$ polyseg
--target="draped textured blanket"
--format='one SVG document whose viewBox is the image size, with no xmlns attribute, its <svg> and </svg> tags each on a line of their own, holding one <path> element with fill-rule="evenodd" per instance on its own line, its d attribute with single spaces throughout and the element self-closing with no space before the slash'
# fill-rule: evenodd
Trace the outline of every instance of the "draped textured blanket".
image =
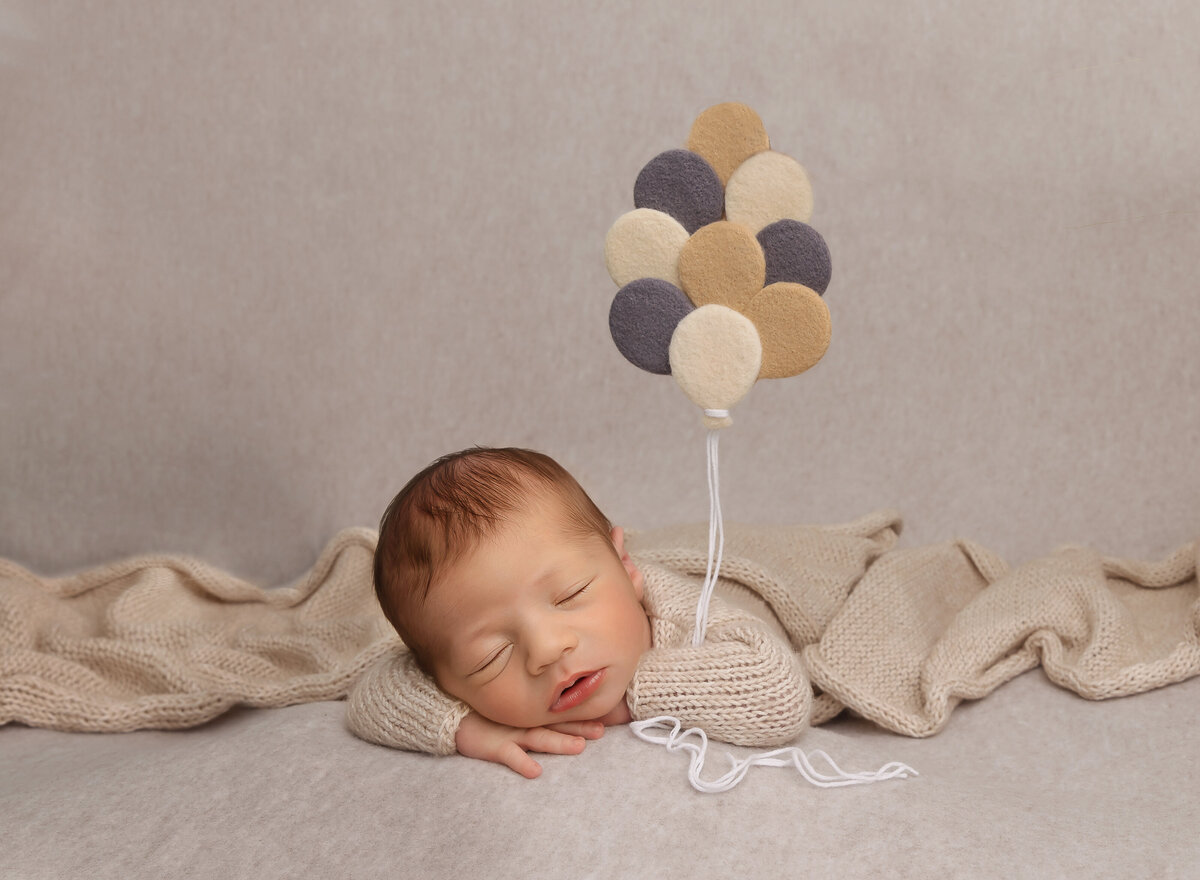
<svg viewBox="0 0 1200 880">
<path fill-rule="evenodd" d="M 911 549 L 896 548 L 900 520 L 885 510 L 841 526 L 727 526 L 722 591 L 763 605 L 801 656 L 819 693 L 817 722 L 833 716 L 843 705 L 891 731 L 923 737 L 942 729 L 958 701 L 982 698 L 1005 681 L 1040 664 L 1052 681 L 1092 700 L 1119 697 L 1167 685 L 1200 673 L 1200 588 L 1197 583 L 1197 544 L 1188 544 L 1158 563 L 1118 560 L 1073 547 L 1013 569 L 989 551 L 964 540 Z M 60 578 L 42 577 L 0 559 L 0 724 L 12 722 L 75 732 L 194 727 L 238 705 L 277 706 L 343 697 L 363 670 L 393 645 L 396 639 L 377 606 L 370 579 L 375 532 L 352 528 L 335 536 L 306 577 L 287 587 L 263 589 L 201 562 L 181 557 L 140 557 Z M 706 527 L 675 527 L 630 535 L 633 556 L 665 565 L 699 588 L 707 557 Z"/>
</svg>

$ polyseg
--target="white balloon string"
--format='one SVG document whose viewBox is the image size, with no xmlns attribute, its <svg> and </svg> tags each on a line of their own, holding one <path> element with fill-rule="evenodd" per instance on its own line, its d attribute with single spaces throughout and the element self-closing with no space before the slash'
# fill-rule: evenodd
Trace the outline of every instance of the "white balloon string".
<svg viewBox="0 0 1200 880">
<path fill-rule="evenodd" d="M 707 471 L 710 509 L 709 528 L 708 558 L 705 578 L 697 608 L 695 628 L 692 641 L 694 647 L 698 647 L 703 643 L 707 623 L 709 604 L 718 579 L 723 553 L 724 533 L 719 491 L 719 430 L 710 430 L 707 434 Z"/>
<path fill-rule="evenodd" d="M 893 779 L 906 779 L 919 773 L 901 762 L 890 762 L 874 772 L 848 772 L 841 769 L 826 752 L 817 749 L 807 756 L 799 747 L 789 747 L 753 754 L 739 760 L 729 753 L 725 753 L 731 765 L 728 771 L 713 781 L 701 778 L 708 746 L 707 735 L 699 728 L 682 729 L 682 723 L 671 715 L 632 722 L 630 726 L 635 735 L 646 742 L 662 745 L 669 751 L 686 751 L 690 754 L 688 778 L 693 788 L 703 793 L 718 793 L 730 790 L 743 780 L 752 766 L 794 767 L 805 780 L 818 787 L 827 788 L 873 783 Z M 822 772 L 813 765 L 811 758 L 821 759 L 832 772 Z"/>
</svg>

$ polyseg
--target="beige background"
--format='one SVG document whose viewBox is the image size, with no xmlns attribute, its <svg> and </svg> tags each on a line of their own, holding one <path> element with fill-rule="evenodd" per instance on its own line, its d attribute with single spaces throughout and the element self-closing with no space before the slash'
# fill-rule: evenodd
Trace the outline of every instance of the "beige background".
<svg viewBox="0 0 1200 880">
<path fill-rule="evenodd" d="M 410 474 L 440 453 L 476 443 L 535 445 L 573 468 L 611 517 L 636 528 L 707 517 L 703 434 L 697 412 L 670 379 L 642 373 L 621 359 L 606 331 L 613 286 L 603 266 L 602 239 L 612 219 L 630 208 L 636 172 L 657 152 L 682 145 L 695 114 L 714 102 L 740 99 L 759 110 L 776 147 L 802 160 L 815 183 L 815 224 L 831 245 L 833 345 L 810 374 L 758 384 L 721 440 L 725 516 L 742 521 L 839 521 L 887 504 L 907 513 L 909 543 L 969 535 L 1016 561 L 1074 541 L 1129 555 L 1159 555 L 1200 528 L 1200 305 L 1195 274 L 1200 242 L 1200 7 L 1188 0 L 985 3 L 406 3 L 384 0 L 339 3 L 4 0 L 0 32 L 0 553 L 52 573 L 148 550 L 188 551 L 268 583 L 298 575 L 338 527 L 371 523 Z"/>
</svg>

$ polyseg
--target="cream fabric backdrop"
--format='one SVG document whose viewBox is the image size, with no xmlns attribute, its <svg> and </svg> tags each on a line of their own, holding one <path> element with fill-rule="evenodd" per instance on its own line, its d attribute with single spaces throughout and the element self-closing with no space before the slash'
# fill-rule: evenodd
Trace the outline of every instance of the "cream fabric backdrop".
<svg viewBox="0 0 1200 880">
<path fill-rule="evenodd" d="M 657 152 L 682 145 L 695 114 L 719 100 L 742 100 L 760 111 L 775 146 L 804 162 L 816 187 L 815 223 L 833 250 L 833 344 L 822 364 L 800 378 L 760 383 L 738 409 L 721 451 L 727 520 L 838 522 L 887 504 L 907 513 L 909 545 L 965 534 L 1018 562 L 1064 542 L 1086 542 L 1113 554 L 1155 556 L 1194 536 L 1200 523 L 1200 359 L 1196 256 L 1200 249 L 1200 6 L 1185 0 L 1129 4 L 1027 0 L 1015 4 L 715 2 L 282 3 L 4 0 L 0 29 L 0 555 L 55 573 L 133 553 L 180 550 L 272 584 L 299 574 L 339 527 L 371 524 L 409 474 L 443 452 L 477 443 L 535 445 L 564 461 L 612 517 L 636 528 L 705 519 L 704 442 L 697 412 L 672 383 L 625 364 L 608 337 L 603 234 L 631 206 L 635 174 Z"/>
</svg>

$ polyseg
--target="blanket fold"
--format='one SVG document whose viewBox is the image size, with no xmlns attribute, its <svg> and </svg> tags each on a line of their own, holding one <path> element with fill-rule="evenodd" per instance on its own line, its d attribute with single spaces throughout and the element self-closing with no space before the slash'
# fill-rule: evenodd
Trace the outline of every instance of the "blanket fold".
<svg viewBox="0 0 1200 880">
<path fill-rule="evenodd" d="M 1200 673 L 1200 599 L 1196 579 L 1196 544 L 1185 545 L 1161 563 L 1145 563 L 1107 559 L 1089 550 L 1069 549 L 1008 571 L 990 554 L 970 542 L 961 541 L 890 554 L 867 572 L 817 645 L 804 649 L 804 660 L 815 683 L 834 693 L 854 711 L 893 731 L 913 736 L 928 736 L 944 728 L 954 707 L 963 699 L 979 699 L 1013 677 L 1040 664 L 1052 681 L 1089 699 L 1117 698 L 1173 683 Z"/>
<path fill-rule="evenodd" d="M 69 731 L 121 732 L 143 728 L 186 728 L 206 722 L 236 705 L 275 706 L 341 698 L 361 672 L 396 639 L 375 601 L 371 579 L 375 531 L 349 528 L 331 539 L 308 574 L 292 585 L 268 590 L 187 557 L 142 556 L 59 578 L 40 577 L 11 562 L 0 559 L 0 724 L 12 722 Z"/>
<path fill-rule="evenodd" d="M 1010 678 L 1041 664 L 1050 680 L 1091 700 L 1123 696 L 1167 685 L 1200 673 L 1200 599 L 1195 542 L 1156 562 L 1114 559 L 1073 547 L 1011 570 L 996 554 L 966 540 L 899 550 L 900 517 L 882 510 L 848 524 L 832 526 L 728 526 L 720 592 L 728 601 L 756 606 L 800 654 L 817 690 L 813 723 L 829 719 L 845 706 L 891 731 L 924 737 L 942 730 L 959 701 L 984 697 Z M 290 586 L 266 590 L 196 560 L 148 555 L 56 579 L 40 576 L 0 559 L 0 721 L 72 731 L 116 731 L 197 726 L 237 705 L 274 706 L 344 697 L 360 674 L 398 641 L 378 607 L 370 580 L 375 531 L 351 528 L 332 538 L 308 574 Z M 699 589 L 707 557 L 707 528 L 691 525 L 629 534 L 634 557 L 666 566 Z"/>
</svg>

